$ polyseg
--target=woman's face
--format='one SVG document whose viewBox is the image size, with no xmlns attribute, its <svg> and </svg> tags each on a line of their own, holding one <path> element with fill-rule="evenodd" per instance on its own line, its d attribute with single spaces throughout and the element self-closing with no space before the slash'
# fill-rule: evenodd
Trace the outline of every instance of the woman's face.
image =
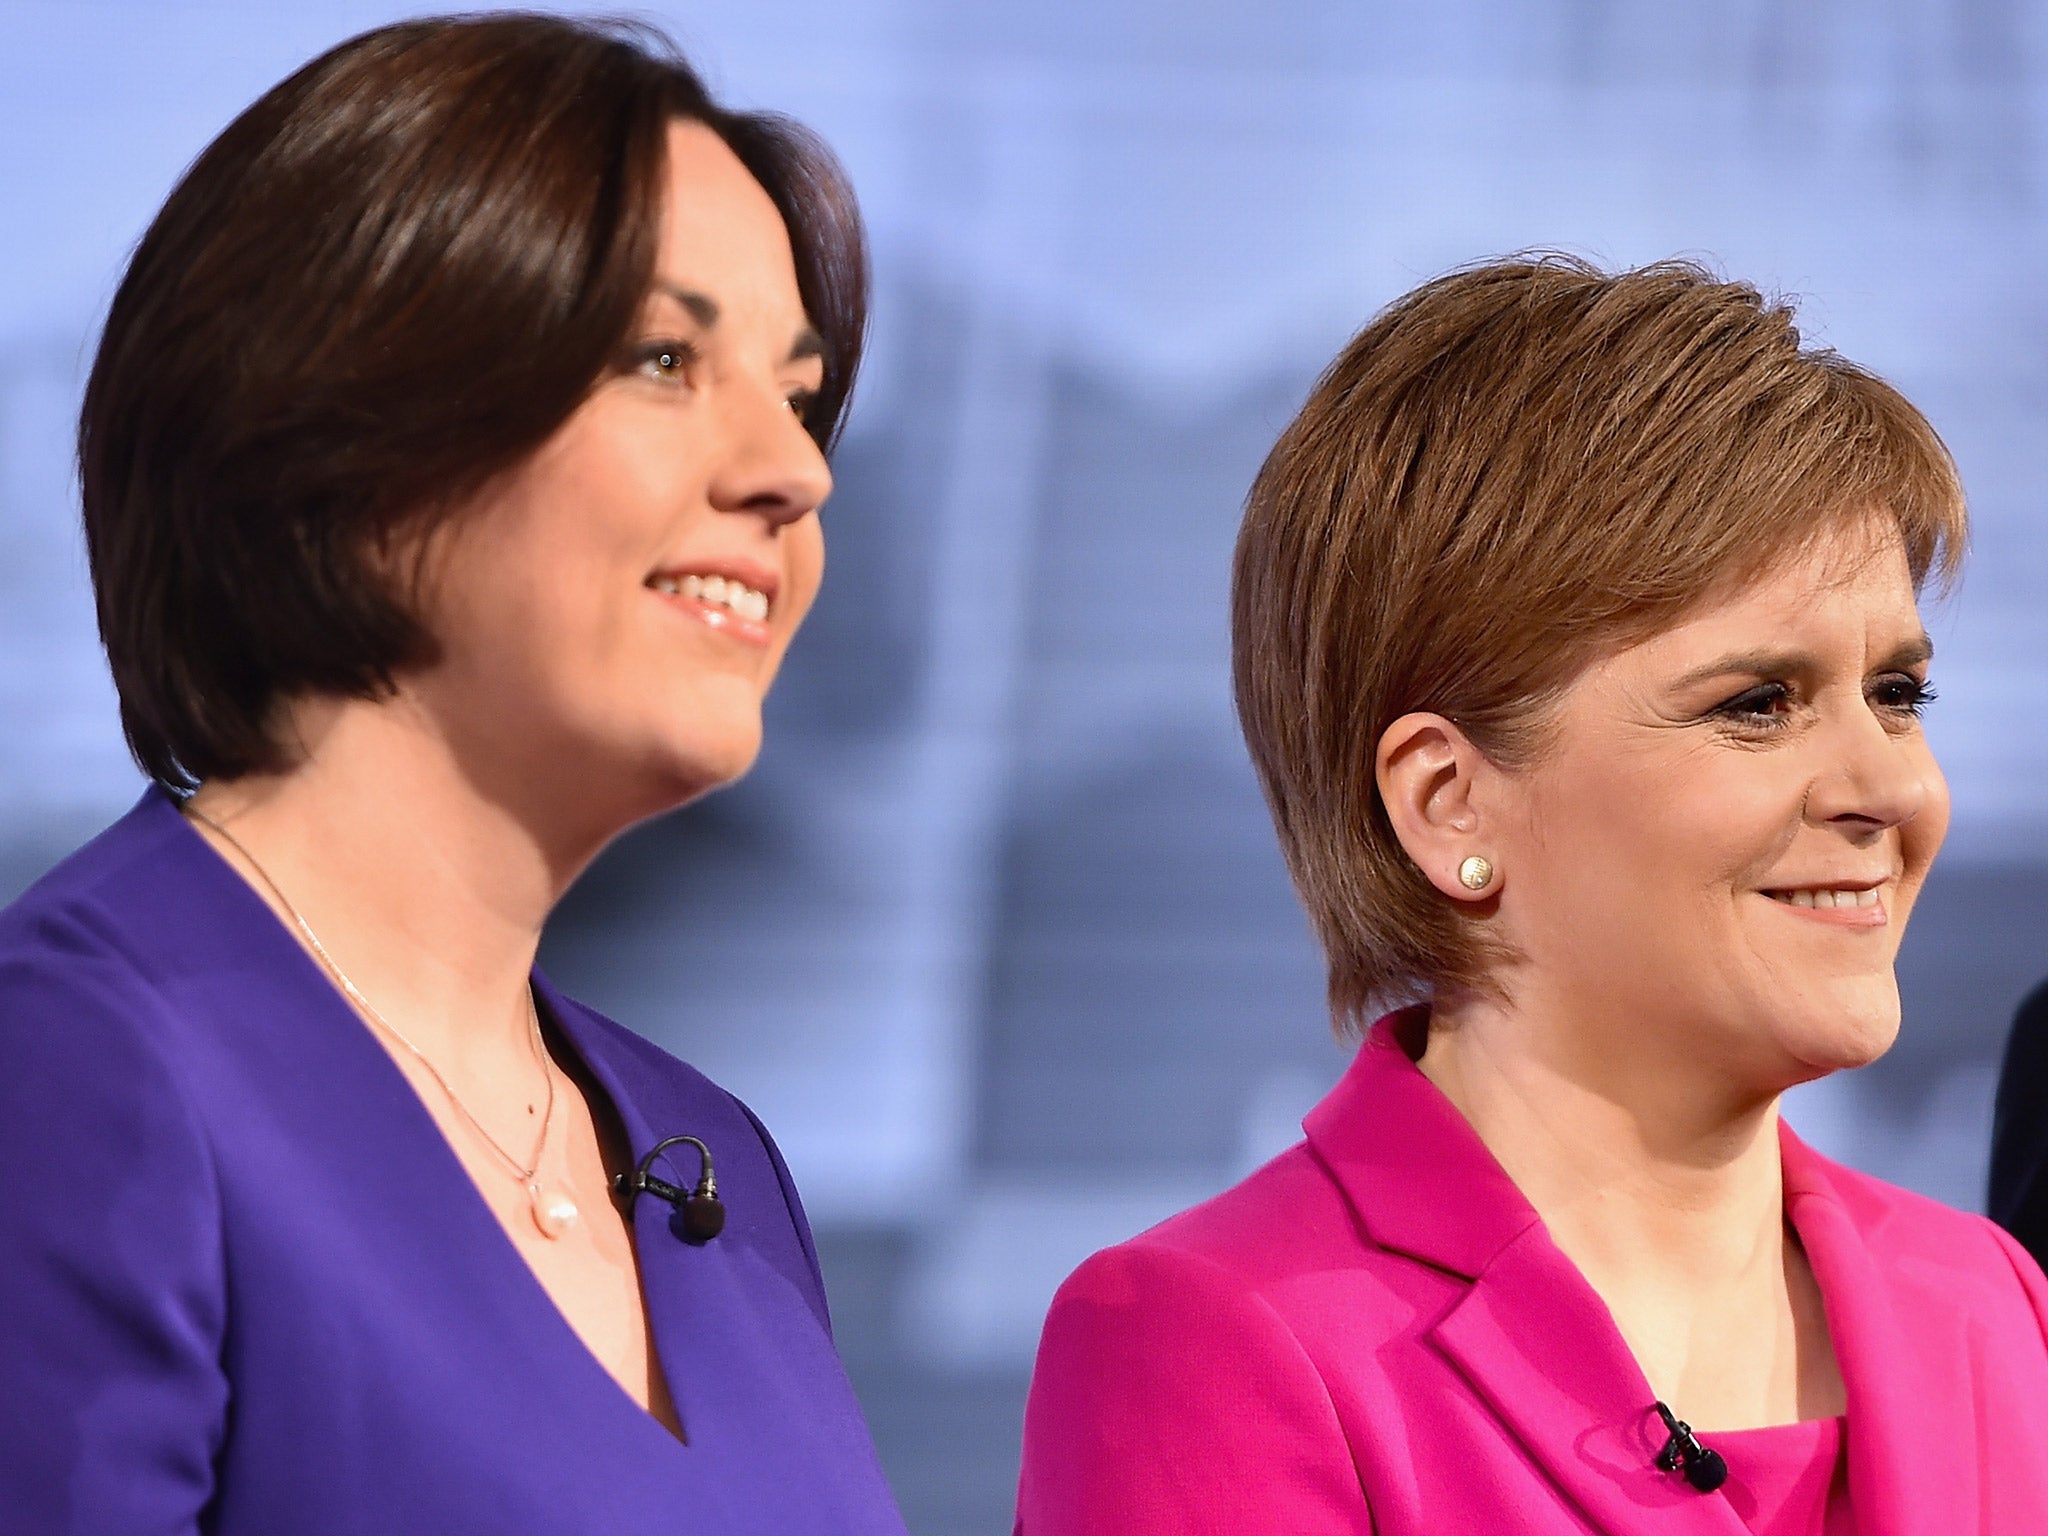
<svg viewBox="0 0 2048 1536">
<path fill-rule="evenodd" d="M 1882 1054 L 1900 1022 L 1893 963 L 1906 918 L 1947 828 L 1948 793 L 1919 721 L 1930 654 L 1901 542 L 1888 520 L 1871 519 L 1786 558 L 1736 594 L 1589 668 L 1563 698 L 1553 749 L 1530 768 L 1496 779 L 1502 922 L 1524 958 L 1510 981 L 1593 1023 L 1583 1043 L 1618 1067 L 1676 1053 L 1731 1083 L 1768 1092 Z"/>
<path fill-rule="evenodd" d="M 448 524 L 429 552 L 424 610 L 443 655 L 403 686 L 479 770 L 613 821 L 658 811 L 743 774 L 759 749 L 762 700 L 821 580 L 824 547 L 816 513 L 832 485 L 826 462 L 801 421 L 804 402 L 823 380 L 819 341 L 803 311 L 787 231 L 768 195 L 710 128 L 682 121 L 672 125 L 655 282 L 622 361 L 539 451 Z"/>
</svg>

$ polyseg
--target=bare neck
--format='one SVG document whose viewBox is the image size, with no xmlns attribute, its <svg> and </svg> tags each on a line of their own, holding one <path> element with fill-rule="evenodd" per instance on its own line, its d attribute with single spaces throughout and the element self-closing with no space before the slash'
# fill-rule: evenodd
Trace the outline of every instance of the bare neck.
<svg viewBox="0 0 2048 1536">
<path fill-rule="evenodd" d="M 543 922 L 555 902 L 609 835 L 609 829 L 553 821 L 479 784 L 425 717 L 402 702 L 337 701 L 305 707 L 296 723 L 306 751 L 287 771 L 202 785 L 192 806 L 230 834 L 230 844 L 194 818 L 201 831 L 291 928 L 302 920 L 365 999 L 434 1061 L 455 1067 L 473 1053 L 527 1047 L 527 986 Z"/>
<path fill-rule="evenodd" d="M 1535 1008 L 1473 1000 L 1439 1010 L 1420 1066 L 1451 1100 L 1544 1220 L 1551 1237 L 1605 1302 L 1653 1388 L 1699 1423 L 1727 1427 L 1778 1422 L 1827 1410 L 1840 1391 L 1810 1272 L 1785 1223 L 1776 1095 L 1732 1092 L 1701 1067 L 1654 1053 L 1635 1061 L 1617 1035 Z M 1740 1361 L 1725 1348 L 1729 1336 L 1757 1342 Z"/>
<path fill-rule="evenodd" d="M 1711 1274 L 1749 1250 L 1757 1234 L 1778 1231 L 1783 1214 L 1775 1096 L 1735 1095 L 1669 1061 L 1634 1062 L 1539 1009 L 1507 1010 L 1485 999 L 1437 1010 L 1421 1068 L 1458 1108 L 1566 1247 L 1567 1232 L 1596 1254 L 1610 1248 L 1660 1266 Z"/>
</svg>

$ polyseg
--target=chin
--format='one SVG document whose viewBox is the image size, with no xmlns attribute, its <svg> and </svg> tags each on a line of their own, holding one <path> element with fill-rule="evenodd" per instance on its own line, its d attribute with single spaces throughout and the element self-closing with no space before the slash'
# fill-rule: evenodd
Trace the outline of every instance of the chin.
<svg viewBox="0 0 2048 1536">
<path fill-rule="evenodd" d="M 1896 986 L 1888 976 L 1881 986 L 1858 987 L 1825 1002 L 1818 1000 L 1797 1036 L 1786 1044 L 1804 1069 L 1802 1080 L 1869 1065 L 1887 1052 L 1897 1039 L 1902 1016 Z"/>
<path fill-rule="evenodd" d="M 672 745 L 661 756 L 658 770 L 665 802 L 661 810 L 677 808 L 740 780 L 752 769 L 760 753 L 762 735 L 757 718 L 751 730 L 725 733 L 713 743 L 700 738 Z"/>
</svg>

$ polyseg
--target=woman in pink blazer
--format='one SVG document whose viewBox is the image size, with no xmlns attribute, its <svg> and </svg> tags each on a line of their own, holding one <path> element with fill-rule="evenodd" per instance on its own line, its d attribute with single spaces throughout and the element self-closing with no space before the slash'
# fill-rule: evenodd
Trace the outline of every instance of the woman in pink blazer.
<svg viewBox="0 0 2048 1536">
<path fill-rule="evenodd" d="M 1548 258 L 1478 267 L 1424 286 L 1379 317 L 1340 356 L 1271 455 L 1250 497 L 1236 565 L 1234 643 L 1240 715 L 1296 882 L 1325 949 L 1340 1027 L 1389 1007 L 1296 1146 L 1223 1195 L 1089 1261 L 1062 1287 L 1047 1321 L 1026 1419 L 1020 1536 L 1648 1531 L 1728 1536 L 1924 1536 L 2048 1530 L 2048 1282 L 1997 1228 L 1827 1162 L 1778 1122 L 1784 1089 L 1881 1054 L 1900 1022 L 1893 968 L 1899 936 L 1947 825 L 1947 790 L 1920 728 L 1932 648 L 1917 612 L 1924 582 L 1952 578 L 1967 528 L 1953 464 L 1930 426 L 1894 389 L 1831 353 L 1803 348 L 1788 310 L 1683 263 L 1612 275 Z"/>
</svg>

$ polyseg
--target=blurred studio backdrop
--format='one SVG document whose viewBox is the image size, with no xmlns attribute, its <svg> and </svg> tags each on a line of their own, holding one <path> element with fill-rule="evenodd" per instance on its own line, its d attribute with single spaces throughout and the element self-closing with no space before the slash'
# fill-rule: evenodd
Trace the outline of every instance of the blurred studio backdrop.
<svg viewBox="0 0 2048 1536">
<path fill-rule="evenodd" d="M 1906 942 L 1904 1038 L 1878 1067 L 1795 1094 L 1792 1120 L 1835 1156 L 1967 1207 L 1980 1202 L 1991 1085 L 2011 1005 L 2047 964 L 2048 540 L 2036 508 L 2048 470 L 2046 5 L 2018 0 L 838 0 L 676 0 L 635 10 L 668 28 L 729 100 L 790 111 L 823 132 L 849 166 L 870 220 L 878 291 L 871 355 L 838 464 L 824 594 L 771 702 L 767 752 L 744 785 L 629 836 L 570 895 L 543 955 L 558 980 L 740 1092 L 777 1132 L 818 1228 L 841 1341 L 917 1536 L 1007 1531 L 1023 1391 L 1043 1305 L 1073 1262 L 1219 1186 L 1281 1146 L 1346 1060 L 1325 1026 L 1320 972 L 1235 732 L 1227 691 L 1226 567 L 1243 489 L 1321 366 L 1377 306 L 1445 267 L 1528 246 L 1564 247 L 1621 265 L 1688 253 L 1801 300 L 1805 330 L 1897 380 L 1948 436 L 1973 494 L 1976 547 L 1960 597 L 1932 615 L 1941 698 L 1929 725 L 1955 786 L 1955 831 Z M 87 359 L 123 257 L 187 160 L 259 91 L 344 35 L 422 8 L 349 0 L 0 0 L 0 895 L 10 895 L 136 798 L 93 628 L 71 482 L 70 431 Z"/>
</svg>

